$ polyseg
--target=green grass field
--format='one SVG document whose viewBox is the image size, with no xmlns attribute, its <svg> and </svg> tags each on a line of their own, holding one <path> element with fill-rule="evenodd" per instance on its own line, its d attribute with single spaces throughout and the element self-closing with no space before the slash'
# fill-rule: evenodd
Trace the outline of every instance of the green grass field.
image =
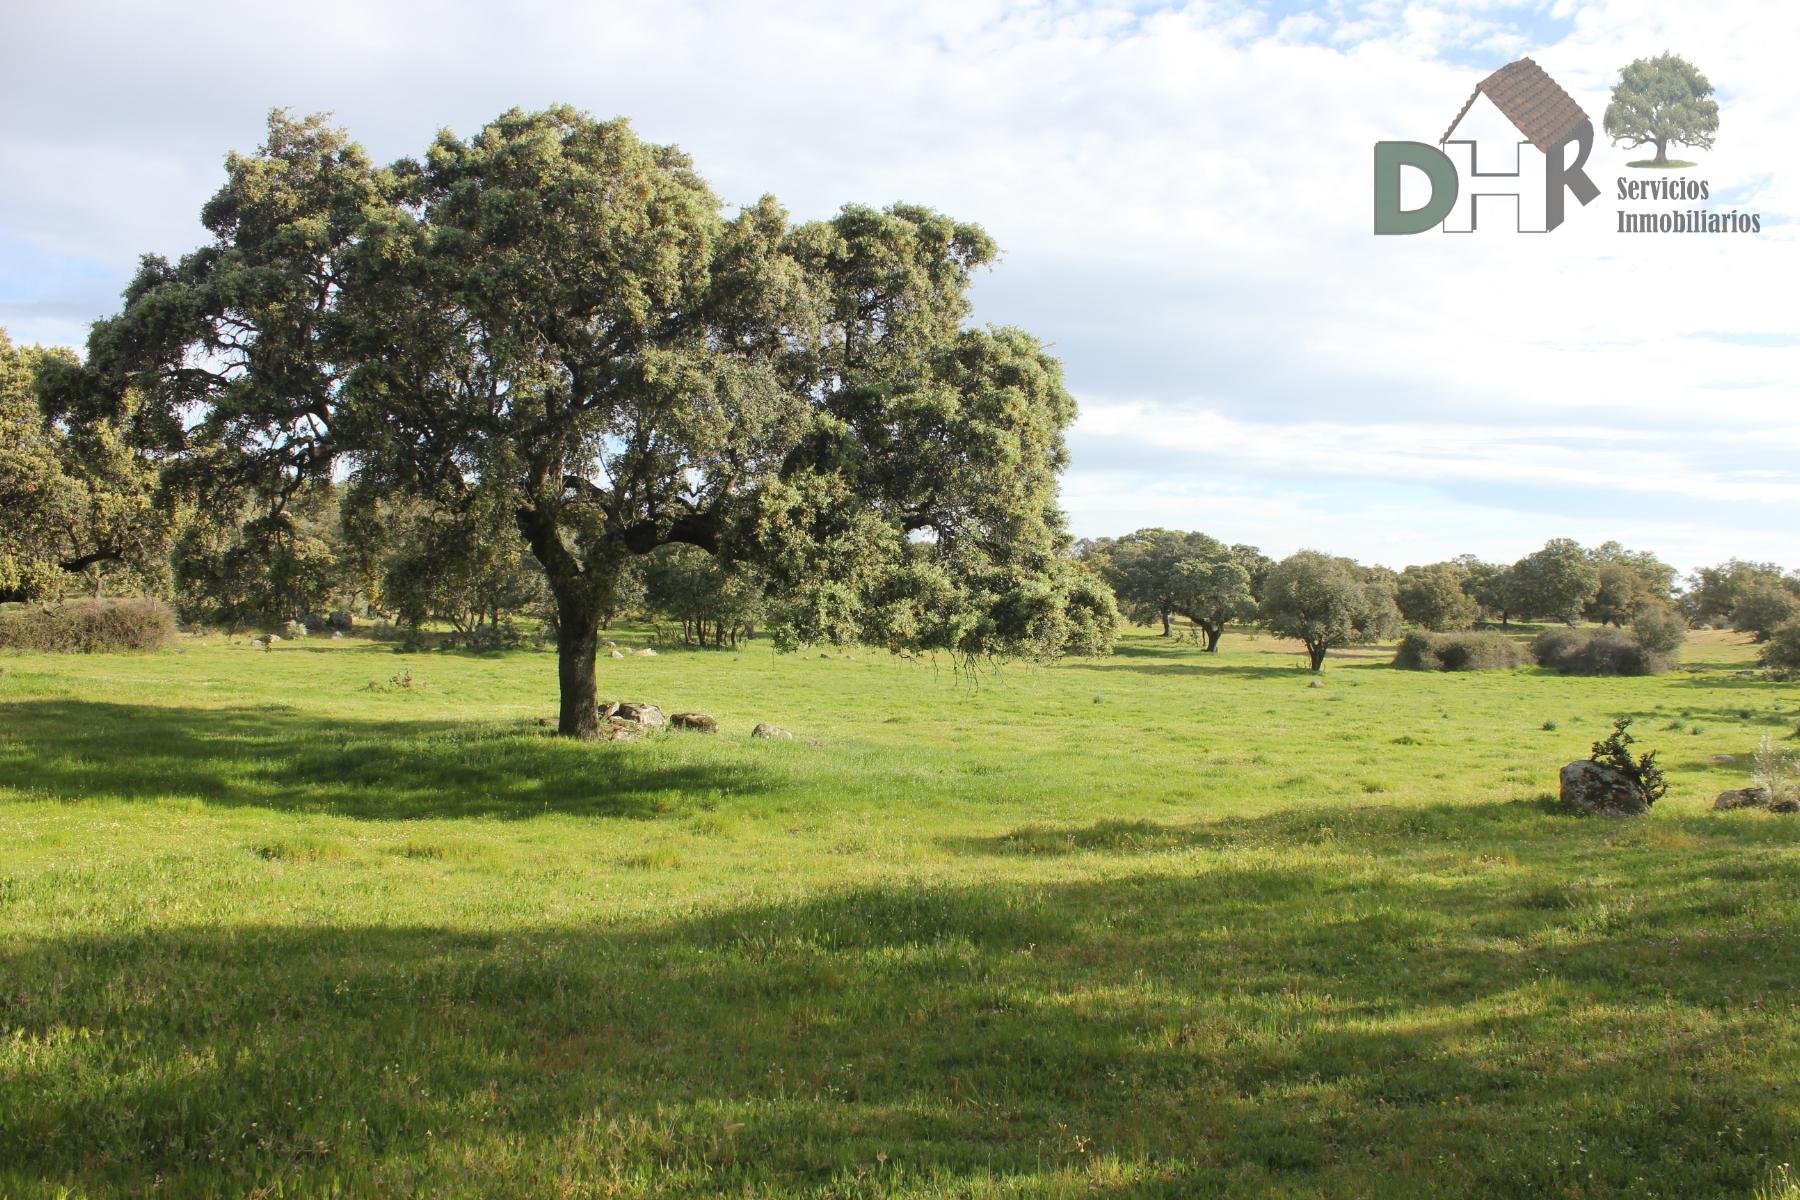
<svg viewBox="0 0 1800 1200">
<path fill-rule="evenodd" d="M 1138 632 L 1111 659 L 972 675 L 874 653 L 681 652 L 601 662 L 602 694 L 715 713 L 724 731 L 621 745 L 559 743 L 535 723 L 555 711 L 553 655 L 397 655 L 364 640 L 285 642 L 270 653 L 213 637 L 144 656 L 0 658 L 0 1196 L 825 1196 L 1752 1197 L 1800 1152 L 1800 817 L 1708 810 L 1716 791 L 1742 785 L 1759 736 L 1795 734 L 1800 686 L 1764 683 L 1733 635 L 1698 634 L 1680 671 L 1653 680 L 1399 673 L 1377 651 L 1334 655 L 1318 688 L 1288 647 L 1234 633 L 1215 657 Z M 1553 811 L 1556 772 L 1626 713 L 1669 770 L 1672 793 L 1643 821 L 1581 820 Z M 795 731 L 792 743 L 750 740 L 763 719 Z"/>
</svg>

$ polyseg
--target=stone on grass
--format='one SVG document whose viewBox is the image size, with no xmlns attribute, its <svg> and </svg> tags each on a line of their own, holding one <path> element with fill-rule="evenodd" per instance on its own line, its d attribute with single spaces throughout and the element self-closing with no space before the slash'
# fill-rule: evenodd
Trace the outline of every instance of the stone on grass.
<svg viewBox="0 0 1800 1200">
<path fill-rule="evenodd" d="M 717 720 L 709 714 L 692 712 L 674 714 L 668 721 L 676 728 L 708 733 L 717 733 Z"/>
<path fill-rule="evenodd" d="M 1770 797 L 1767 791 L 1759 786 L 1723 791 L 1716 797 L 1713 807 L 1715 811 L 1726 811 L 1744 808 L 1770 808 Z"/>
<path fill-rule="evenodd" d="M 660 728 L 668 725 L 668 720 L 661 708 L 657 705 L 645 703 L 621 702 L 610 715 L 646 728 Z"/>
<path fill-rule="evenodd" d="M 610 657 L 613 659 L 622 659 L 626 656 L 616 648 L 610 652 Z"/>
<path fill-rule="evenodd" d="M 1560 774 L 1561 801 L 1564 807 L 1579 814 L 1618 817 L 1641 815 L 1649 810 L 1650 804 L 1642 790 L 1630 776 L 1614 767 L 1590 760 L 1577 760 L 1563 767 Z"/>
<path fill-rule="evenodd" d="M 353 614 L 344 610 L 333 610 L 325 620 L 330 629 L 340 631 L 351 631 L 354 627 L 355 623 Z"/>
<path fill-rule="evenodd" d="M 758 723 L 751 732 L 752 738 L 787 739 L 793 739 L 792 733 L 786 730 L 768 723 Z"/>
<path fill-rule="evenodd" d="M 645 647 L 631 651 L 632 655 L 638 657 L 653 657 L 658 654 L 654 649 Z"/>
</svg>

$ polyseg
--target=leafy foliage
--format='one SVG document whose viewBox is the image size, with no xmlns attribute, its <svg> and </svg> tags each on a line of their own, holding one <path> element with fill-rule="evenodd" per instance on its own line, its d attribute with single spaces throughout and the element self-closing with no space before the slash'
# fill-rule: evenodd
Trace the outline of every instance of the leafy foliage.
<svg viewBox="0 0 1800 1200">
<path fill-rule="evenodd" d="M 1628 748 L 1636 742 L 1628 730 L 1633 721 L 1629 718 L 1620 718 L 1615 721 L 1612 733 L 1592 746 L 1591 760 L 1613 768 L 1626 775 L 1642 794 L 1647 804 L 1653 804 L 1664 796 L 1668 790 L 1663 771 L 1656 764 L 1657 751 L 1647 752 L 1634 760 Z"/>
<path fill-rule="evenodd" d="M 1480 613 L 1480 606 L 1465 589 L 1469 574 L 1458 563 L 1446 562 L 1406 568 L 1399 577 L 1396 599 L 1402 616 L 1410 623 L 1432 632 L 1465 629 L 1472 625 Z"/>
<path fill-rule="evenodd" d="M 1470 671 L 1508 669 L 1523 665 L 1530 659 L 1526 650 L 1510 637 L 1497 632 L 1462 632 L 1438 634 L 1414 631 L 1402 639 L 1397 648 L 1394 665 L 1409 670 Z"/>
<path fill-rule="evenodd" d="M 1548 630 L 1532 641 L 1531 652 L 1539 663 L 1563 674 L 1598 676 L 1633 676 L 1665 673 L 1673 664 L 1670 655 L 1643 646 L 1632 633 L 1608 629 L 1594 630 Z"/>
<path fill-rule="evenodd" d="M 164 581 L 169 518 L 156 502 L 157 477 L 154 465 L 131 444 L 129 425 L 136 395 L 119 397 L 120 412 L 82 423 L 53 418 L 41 399 L 77 366 L 73 355 L 63 350 L 15 346 L 0 329 L 0 513 L 0 602 L 58 597 L 78 575 L 85 574 L 97 594 L 105 569 L 121 570 L 133 584 L 156 587 Z"/>
<path fill-rule="evenodd" d="M 1791 679 L 1800 678 L 1800 620 L 1793 620 L 1774 629 L 1760 651 L 1760 662 L 1771 676 L 1781 679 Z"/>
<path fill-rule="evenodd" d="M 1320 671 L 1329 648 L 1378 641 L 1400 631 L 1400 615 L 1394 601 L 1392 578 L 1344 558 L 1336 558 L 1317 551 L 1302 550 L 1277 564 L 1268 575 L 1259 614 L 1260 624 L 1276 635 L 1301 641 L 1306 646 L 1312 670 Z"/>
<path fill-rule="evenodd" d="M 1572 539 L 1558 538 L 1547 541 L 1543 548 L 1517 562 L 1511 570 L 1510 597 L 1515 615 L 1559 620 L 1571 625 L 1577 622 L 1599 589 L 1599 573 L 1586 552 Z"/>
<path fill-rule="evenodd" d="M 1760 577 L 1741 590 L 1730 614 L 1731 624 L 1735 629 L 1751 634 L 1754 641 L 1760 643 L 1767 642 L 1777 628 L 1800 617 L 1800 587 L 1789 580 L 1778 582 Z"/>
<path fill-rule="evenodd" d="M 1075 409 L 1055 360 L 1018 329 L 967 330 L 969 282 L 997 253 L 984 231 L 917 206 L 847 207 L 831 220 L 795 226 L 769 197 L 728 215 L 680 150 L 641 141 L 627 124 L 559 108 L 505 113 L 467 140 L 445 131 L 422 158 L 379 167 L 339 129 L 274 113 L 262 151 L 228 159 L 226 183 L 202 213 L 212 241 L 174 264 L 147 258 L 120 316 L 95 326 L 85 403 L 97 409 L 132 391 L 143 394 L 177 474 L 199 492 L 253 493 L 281 505 L 301 483 L 346 468 L 356 483 L 410 494 L 456 521 L 505 513 L 539 564 L 556 605 L 564 734 L 593 731 L 596 627 L 616 603 L 625 562 L 666 545 L 687 545 L 755 568 L 781 598 L 771 612 L 790 642 L 854 640 L 963 655 L 1067 652 L 1056 631 L 1078 630 L 1083 645 L 1105 648 L 1091 587 L 1068 572 L 1056 486 Z"/>
<path fill-rule="evenodd" d="M 1228 623 L 1254 615 L 1257 586 L 1272 564 L 1253 545 L 1228 545 L 1204 533 L 1145 528 L 1123 537 L 1092 540 L 1081 545 L 1082 558 L 1100 572 L 1130 616 L 1144 625 L 1161 623 L 1165 637 L 1172 632 L 1172 617 L 1184 616 L 1206 635 L 1206 650 L 1215 653 Z"/>
</svg>

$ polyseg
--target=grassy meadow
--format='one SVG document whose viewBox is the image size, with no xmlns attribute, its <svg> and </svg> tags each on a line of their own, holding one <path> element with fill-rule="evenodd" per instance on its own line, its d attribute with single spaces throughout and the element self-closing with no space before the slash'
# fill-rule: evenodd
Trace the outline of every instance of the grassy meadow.
<svg viewBox="0 0 1800 1200">
<path fill-rule="evenodd" d="M 1233 632 L 1216 656 L 1135 631 L 1111 658 L 970 674 L 872 652 L 679 651 L 601 662 L 601 694 L 714 713 L 722 730 L 626 744 L 565 744 L 537 725 L 555 711 L 553 654 L 401 654 L 360 638 L 258 646 L 211 636 L 144 656 L 0 656 L 0 1196 L 787 1196 L 1756 1197 L 1800 1153 L 1800 817 L 1708 810 L 1715 792 L 1744 785 L 1758 737 L 1796 734 L 1800 686 L 1763 682 L 1735 634 L 1696 634 L 1678 672 L 1642 680 L 1397 672 L 1379 649 L 1333 654 L 1317 687 L 1290 646 Z M 1558 770 L 1626 714 L 1669 772 L 1671 794 L 1638 822 L 1568 818 L 1550 804 Z M 759 720 L 792 729 L 793 742 L 750 740 Z"/>
</svg>

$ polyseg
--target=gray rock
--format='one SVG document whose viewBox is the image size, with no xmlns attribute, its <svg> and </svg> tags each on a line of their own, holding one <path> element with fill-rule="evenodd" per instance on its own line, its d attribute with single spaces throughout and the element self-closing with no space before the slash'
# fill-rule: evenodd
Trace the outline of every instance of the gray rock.
<svg viewBox="0 0 1800 1200">
<path fill-rule="evenodd" d="M 613 659 L 622 659 L 626 656 L 620 651 L 615 649 L 610 652 L 610 657 Z"/>
<path fill-rule="evenodd" d="M 786 739 L 790 740 L 794 737 L 791 732 L 768 723 L 758 723 L 751 732 L 752 738 Z"/>
<path fill-rule="evenodd" d="M 1563 767 L 1560 774 L 1560 794 L 1563 807 L 1580 814 L 1613 817 L 1643 815 L 1650 807 L 1648 800 L 1632 778 L 1616 768 L 1589 760 L 1578 760 Z"/>
<path fill-rule="evenodd" d="M 630 722 L 645 728 L 661 728 L 667 726 L 669 722 L 662 709 L 654 704 L 623 702 L 618 705 L 611 716 Z"/>
<path fill-rule="evenodd" d="M 1715 811 L 1727 811 L 1744 808 L 1770 808 L 1770 796 L 1762 787 L 1749 787 L 1725 791 L 1719 794 L 1715 800 L 1713 807 Z"/>
<path fill-rule="evenodd" d="M 717 719 L 709 714 L 691 712 L 687 713 L 677 713 L 668 719 L 673 727 L 698 732 L 717 733 Z"/>
<path fill-rule="evenodd" d="M 326 623 L 331 629 L 341 631 L 349 631 L 355 628 L 355 620 L 353 614 L 344 610 L 333 610 L 326 619 Z"/>
<path fill-rule="evenodd" d="M 665 727 L 669 722 L 660 707 L 652 704 L 632 702 L 608 701 L 597 705 L 599 718 L 603 724 L 609 721 L 621 725 L 629 725 L 640 730 Z"/>
<path fill-rule="evenodd" d="M 638 648 L 631 652 L 633 657 L 652 657 L 657 656 L 657 652 L 653 648 Z"/>
</svg>

